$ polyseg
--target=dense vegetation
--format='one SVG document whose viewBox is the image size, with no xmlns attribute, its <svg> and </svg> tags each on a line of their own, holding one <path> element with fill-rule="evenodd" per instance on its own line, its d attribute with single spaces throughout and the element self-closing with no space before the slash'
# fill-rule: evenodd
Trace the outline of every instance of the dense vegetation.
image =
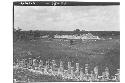
<svg viewBox="0 0 125 83">
<path fill-rule="evenodd" d="M 77 35 L 90 33 L 96 36 L 103 37 L 104 38 L 111 37 L 115 38 L 113 37 L 118 38 L 119 38 L 120 34 L 120 32 L 118 31 L 83 31 L 85 30 L 79 31 L 81 30 L 77 29 L 73 31 L 44 31 L 36 30 L 32 31 L 34 30 L 24 31 L 21 29 L 14 29 L 13 34 L 14 41 L 21 40 L 31 40 L 35 39 L 35 40 L 40 38 L 42 36 L 49 35 L 49 38 L 53 38 L 54 36 L 54 35 L 58 34 L 59 35 L 73 35 L 77 34 Z"/>
</svg>

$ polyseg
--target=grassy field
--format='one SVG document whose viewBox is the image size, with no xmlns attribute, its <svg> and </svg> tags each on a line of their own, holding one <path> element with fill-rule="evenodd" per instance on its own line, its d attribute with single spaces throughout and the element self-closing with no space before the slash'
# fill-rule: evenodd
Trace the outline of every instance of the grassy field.
<svg viewBox="0 0 125 83">
<path fill-rule="evenodd" d="M 118 38 L 113 39 L 100 40 L 94 41 L 83 41 L 74 45 L 71 46 L 69 43 L 69 41 L 62 41 L 54 39 L 55 40 L 46 40 L 44 39 L 32 41 L 20 41 L 14 42 L 14 59 L 17 58 L 25 58 L 32 57 L 36 58 L 38 57 L 43 60 L 54 59 L 55 59 L 57 63 L 61 60 L 65 62 L 65 67 L 67 66 L 67 62 L 70 61 L 74 64 L 71 65 L 74 66 L 76 62 L 79 62 L 81 67 L 83 67 L 85 63 L 89 63 L 90 65 L 90 69 L 91 69 L 96 65 L 98 65 L 100 70 L 98 71 L 102 71 L 106 65 L 107 66 L 108 66 L 111 71 L 110 71 L 113 75 L 115 71 L 115 70 L 120 67 L 120 39 Z"/>
</svg>

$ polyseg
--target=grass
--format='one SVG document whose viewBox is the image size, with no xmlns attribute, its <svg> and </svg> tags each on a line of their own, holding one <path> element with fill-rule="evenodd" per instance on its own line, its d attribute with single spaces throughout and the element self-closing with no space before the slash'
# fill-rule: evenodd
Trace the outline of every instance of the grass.
<svg viewBox="0 0 125 83">
<path fill-rule="evenodd" d="M 119 68 L 120 56 L 120 40 L 118 39 L 113 39 L 109 40 L 109 39 L 104 40 L 92 41 L 84 41 L 80 43 L 70 46 L 68 42 L 69 41 L 59 41 L 55 40 L 51 41 L 42 39 L 43 40 L 29 41 L 20 41 L 14 42 L 14 59 L 17 58 L 19 58 L 38 57 L 44 60 L 53 59 L 55 59 L 57 62 L 61 60 L 64 61 L 66 66 L 67 62 L 68 61 L 72 61 L 73 64 L 72 65 L 74 66 L 76 62 L 79 62 L 81 67 L 83 67 L 85 63 L 89 63 L 90 65 L 90 69 L 92 69 L 95 65 L 99 65 L 100 67 L 100 71 L 102 71 L 106 65 L 107 66 L 112 70 L 115 70 L 110 72 L 113 74 L 116 69 Z M 27 53 L 30 52 L 30 55 Z"/>
</svg>

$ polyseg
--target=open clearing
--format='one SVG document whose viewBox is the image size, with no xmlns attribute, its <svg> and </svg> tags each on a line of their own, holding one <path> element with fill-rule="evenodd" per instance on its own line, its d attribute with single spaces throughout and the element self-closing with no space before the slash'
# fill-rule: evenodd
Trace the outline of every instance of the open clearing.
<svg viewBox="0 0 125 83">
<path fill-rule="evenodd" d="M 119 69 L 120 59 L 120 40 L 118 39 L 108 39 L 104 40 L 90 41 L 84 41 L 80 43 L 76 43 L 75 45 L 70 45 L 68 41 L 59 41 L 55 39 L 50 41 L 51 40 L 40 39 L 42 40 L 30 41 L 20 41 L 14 42 L 14 59 L 17 58 L 26 58 L 31 57 L 38 58 L 36 57 L 43 59 L 43 60 L 54 59 L 58 62 L 60 60 L 64 61 L 67 64 L 68 61 L 72 61 L 70 62 L 74 63 L 79 62 L 80 64 L 80 66 L 82 66 L 86 63 L 89 63 L 91 67 L 89 68 L 93 68 L 95 65 L 99 65 L 100 67 L 100 72 L 103 67 L 107 66 L 112 70 L 111 73 L 113 73 L 118 67 Z M 75 64 L 71 64 L 73 65 Z"/>
</svg>

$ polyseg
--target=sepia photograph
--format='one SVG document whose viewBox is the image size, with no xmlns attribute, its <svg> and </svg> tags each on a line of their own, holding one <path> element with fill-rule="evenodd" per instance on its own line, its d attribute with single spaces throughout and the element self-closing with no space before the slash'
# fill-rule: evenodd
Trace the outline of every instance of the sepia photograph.
<svg viewBox="0 0 125 83">
<path fill-rule="evenodd" d="M 68 1 L 14 1 L 13 4 L 13 83 L 32 83 L 53 82 L 120 82 L 120 2 L 90 2 Z"/>
</svg>

